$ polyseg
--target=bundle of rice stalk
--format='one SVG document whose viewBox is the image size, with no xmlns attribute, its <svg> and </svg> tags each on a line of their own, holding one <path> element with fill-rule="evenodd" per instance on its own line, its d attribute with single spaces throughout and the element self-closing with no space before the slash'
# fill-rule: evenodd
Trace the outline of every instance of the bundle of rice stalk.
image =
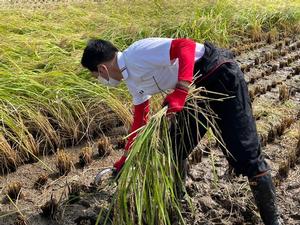
<svg viewBox="0 0 300 225">
<path fill-rule="evenodd" d="M 174 187 L 173 168 L 174 162 L 168 129 L 168 122 L 163 116 L 166 110 L 164 109 L 153 116 L 146 127 L 141 131 L 132 148 L 130 154 L 119 178 L 118 185 L 111 208 L 114 208 L 114 219 L 113 224 L 171 224 L 171 209 L 175 214 L 180 216 L 180 220 L 183 221 L 180 211 L 179 203 L 175 196 Z"/>
<path fill-rule="evenodd" d="M 185 224 L 184 218 L 182 214 L 183 206 L 178 196 L 177 187 L 184 184 L 178 184 L 179 171 L 176 166 L 177 165 L 171 143 L 170 128 L 170 121 L 165 116 L 167 108 L 165 107 L 152 116 L 150 120 L 146 126 L 139 130 L 139 134 L 132 147 L 130 153 L 118 179 L 118 185 L 110 208 L 111 212 L 107 214 L 104 222 L 102 212 L 98 216 L 97 224 L 102 220 L 101 224 L 107 224 L 112 211 L 114 215 L 112 223 L 120 225 L 127 224 L 161 224 L 166 225 L 173 224 L 175 221 L 181 224 Z M 199 113 L 208 114 L 196 104 L 192 104 L 190 100 L 187 108 L 191 108 Z M 201 96 L 191 96 L 197 101 Z M 189 198 L 187 198 L 187 205 L 191 206 Z M 213 122 L 209 122 L 209 126 L 214 127 Z M 199 121 L 199 125 L 203 127 L 203 124 Z M 184 126 L 190 126 L 187 122 Z"/>
</svg>

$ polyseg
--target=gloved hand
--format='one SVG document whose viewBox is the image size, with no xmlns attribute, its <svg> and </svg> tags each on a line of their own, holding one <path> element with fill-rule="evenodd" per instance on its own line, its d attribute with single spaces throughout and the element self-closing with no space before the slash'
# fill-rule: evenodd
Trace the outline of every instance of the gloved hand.
<svg viewBox="0 0 300 225">
<path fill-rule="evenodd" d="M 119 160 L 115 162 L 113 166 L 115 169 L 116 170 L 115 173 L 118 174 L 122 168 L 125 163 L 127 157 L 123 155 Z"/>
<path fill-rule="evenodd" d="M 168 105 L 167 115 L 169 115 L 173 113 L 180 112 L 183 108 L 185 104 L 186 99 L 188 95 L 188 93 L 187 91 L 180 88 L 176 88 L 173 92 L 166 96 L 163 105 Z"/>
<path fill-rule="evenodd" d="M 130 150 L 132 144 L 137 134 L 135 131 L 145 124 L 146 124 L 150 108 L 149 100 L 146 100 L 146 101 L 138 105 L 135 105 L 134 108 L 134 119 L 130 132 L 131 133 L 126 144 L 124 154 L 119 160 L 114 163 L 113 167 L 114 167 L 116 171 L 114 172 L 116 176 L 119 173 L 125 163 L 127 156 Z"/>
</svg>

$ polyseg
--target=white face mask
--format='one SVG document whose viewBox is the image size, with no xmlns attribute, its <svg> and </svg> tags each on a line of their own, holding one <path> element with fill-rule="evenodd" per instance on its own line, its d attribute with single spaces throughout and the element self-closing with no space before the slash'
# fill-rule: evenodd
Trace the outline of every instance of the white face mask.
<svg viewBox="0 0 300 225">
<path fill-rule="evenodd" d="M 109 80 L 104 79 L 100 74 L 97 78 L 100 83 L 102 83 L 102 84 L 107 86 L 116 87 L 120 84 L 121 80 L 119 81 L 114 79 L 110 77 L 108 78 Z"/>
<path fill-rule="evenodd" d="M 98 81 L 104 85 L 113 87 L 117 87 L 120 84 L 121 80 L 120 81 L 112 78 L 109 75 L 109 73 L 107 69 L 108 75 L 108 80 L 107 80 L 100 75 L 99 70 L 98 72 L 98 78 L 97 76 Z"/>
</svg>

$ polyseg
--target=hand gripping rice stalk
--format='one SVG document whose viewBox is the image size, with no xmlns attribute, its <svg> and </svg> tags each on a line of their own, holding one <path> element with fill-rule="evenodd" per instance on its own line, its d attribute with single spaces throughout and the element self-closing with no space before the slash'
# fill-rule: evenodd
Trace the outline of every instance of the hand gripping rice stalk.
<svg viewBox="0 0 300 225">
<path fill-rule="evenodd" d="M 152 116 L 150 120 L 146 126 L 140 129 L 139 134 L 132 147 L 130 153 L 118 179 L 118 185 L 111 204 L 110 213 L 106 214 L 105 222 L 103 222 L 103 211 L 99 214 L 98 219 L 96 224 L 111 224 L 109 216 L 113 215 L 113 219 L 112 224 L 162 224 L 166 225 L 173 224 L 175 220 L 180 222 L 180 224 L 185 224 L 182 212 L 182 205 L 180 201 L 176 196 L 175 190 L 176 184 L 174 175 L 179 173 L 177 169 L 171 144 L 171 138 L 169 130 L 170 122 L 165 116 L 167 108 L 165 107 Z M 213 119 L 210 115 L 209 111 L 200 108 L 192 101 L 198 101 L 205 98 L 195 94 L 197 90 L 192 90 L 189 97 L 189 103 L 186 107 L 192 108 L 199 113 L 205 114 L 211 118 L 210 127 L 214 127 Z M 188 197 L 188 204 L 191 208 L 190 202 Z M 189 126 L 188 122 L 184 125 Z M 199 125 L 204 126 L 202 125 L 199 120 Z"/>
</svg>

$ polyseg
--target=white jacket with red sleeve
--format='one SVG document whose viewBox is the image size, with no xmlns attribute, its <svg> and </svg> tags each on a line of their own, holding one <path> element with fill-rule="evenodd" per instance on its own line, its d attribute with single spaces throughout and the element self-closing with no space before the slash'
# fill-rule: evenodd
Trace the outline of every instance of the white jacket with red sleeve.
<svg viewBox="0 0 300 225">
<path fill-rule="evenodd" d="M 149 99 L 154 94 L 174 88 L 178 80 L 179 64 L 179 60 L 175 59 L 171 60 L 170 53 L 172 42 L 176 41 L 176 39 L 166 38 L 147 38 L 135 42 L 124 51 L 118 53 L 118 66 L 123 70 L 122 74 L 129 91 L 133 98 L 133 104 L 137 105 L 142 103 Z M 204 48 L 203 44 L 196 43 L 194 61 L 202 57 L 204 53 Z M 180 39 L 182 44 L 186 40 L 192 41 L 188 39 Z"/>
<path fill-rule="evenodd" d="M 131 134 L 128 139 L 125 149 L 125 153 L 120 160 L 115 163 L 114 166 L 119 172 L 125 162 L 129 150 L 136 135 L 135 131 L 146 123 L 149 111 L 149 100 L 152 95 L 175 88 L 178 80 L 192 81 L 193 75 L 194 62 L 203 56 L 205 50 L 203 44 L 196 43 L 189 39 L 154 38 L 147 38 L 135 42 L 124 51 L 118 53 L 117 60 L 119 68 L 122 72 L 123 78 L 133 98 L 134 110 L 134 120 L 130 132 Z"/>
</svg>

